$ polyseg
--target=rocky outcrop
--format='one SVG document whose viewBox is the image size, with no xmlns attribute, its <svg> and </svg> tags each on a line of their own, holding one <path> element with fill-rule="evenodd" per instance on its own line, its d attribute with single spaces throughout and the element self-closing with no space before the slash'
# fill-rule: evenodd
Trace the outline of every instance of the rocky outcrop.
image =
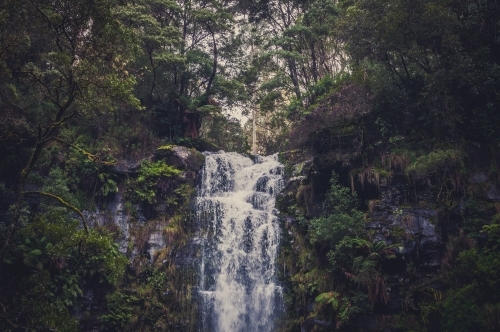
<svg viewBox="0 0 500 332">
<path fill-rule="evenodd" d="M 186 325 L 191 324 L 196 320 L 196 312 L 189 296 L 194 278 L 194 264 L 198 251 L 199 239 L 191 238 L 191 222 L 190 201 L 195 193 L 197 175 L 204 163 L 204 156 L 195 149 L 171 145 L 159 149 L 147 158 L 140 160 L 120 160 L 111 170 L 116 176 L 118 191 L 109 196 L 105 206 L 91 212 L 85 212 L 91 225 L 107 228 L 113 232 L 120 251 L 126 255 L 130 261 L 129 270 L 132 276 L 148 276 L 142 278 L 139 284 L 132 284 L 125 287 L 133 290 L 137 287 L 150 287 L 143 284 L 151 282 L 151 273 L 162 273 L 165 280 L 160 280 L 163 286 L 162 297 L 154 300 L 156 305 L 170 311 L 170 316 L 166 318 L 171 325 L 170 330 L 186 330 Z M 143 165 L 153 165 L 160 160 L 170 167 L 174 167 L 176 175 L 153 179 L 145 184 L 150 185 L 149 190 L 157 190 L 154 202 L 141 201 L 130 191 L 145 189 L 138 186 L 138 182 L 134 182 L 141 173 Z M 100 320 L 98 317 L 103 298 L 94 294 L 98 288 L 92 287 L 85 291 L 85 296 L 82 296 L 78 314 L 81 318 L 81 330 L 86 331 L 98 330 Z M 148 303 L 149 299 L 145 298 L 140 300 Z"/>
<path fill-rule="evenodd" d="M 140 160 L 124 159 L 116 162 L 116 163 L 112 168 L 112 172 L 120 176 L 128 176 L 136 173 L 140 167 L 141 165 L 141 161 L 142 163 L 145 159 Z M 145 160 L 151 160 L 151 157 L 150 157 Z"/>
<path fill-rule="evenodd" d="M 349 322 L 354 330 L 365 331 L 395 331 L 390 323 L 409 315 L 420 318 L 425 301 L 444 298 L 448 289 L 443 278 L 443 266 L 450 270 L 449 260 L 454 243 L 471 247 L 477 242 L 486 241 L 482 226 L 491 224 L 499 210 L 500 188 L 493 172 L 487 170 L 495 162 L 486 158 L 472 159 L 457 173 L 443 179 L 431 174 L 420 178 L 405 174 L 402 169 L 376 170 L 370 167 L 356 170 L 333 162 L 322 164 L 318 158 L 304 158 L 299 151 L 283 154 L 287 168 L 288 181 L 277 202 L 284 231 L 280 261 L 283 266 L 282 277 L 289 287 L 286 295 L 290 304 L 286 330 L 300 327 L 301 331 L 326 331 L 333 330 L 335 311 L 326 316 L 323 308 L 314 303 L 318 293 L 332 291 L 332 285 L 339 284 L 338 280 L 329 280 L 328 244 L 311 244 L 308 231 L 308 220 L 321 216 L 322 206 L 332 169 L 339 175 L 339 182 L 352 188 L 366 208 L 364 215 L 366 236 L 374 249 L 377 243 L 384 243 L 378 248 L 387 248 L 393 257 L 380 260 L 377 269 L 384 281 L 376 286 L 386 294 L 382 301 L 373 301 L 371 308 L 367 298 L 358 302 L 366 305 L 364 313 Z M 344 275 L 347 285 L 356 272 L 345 270 Z M 359 282 L 350 282 L 358 291 L 367 291 L 366 285 L 362 286 Z M 476 238 L 467 237 L 465 231 Z M 465 167 L 469 172 L 464 174 Z M 333 324 L 329 328 L 326 323 Z"/>
<path fill-rule="evenodd" d="M 121 180 L 118 186 L 118 192 L 111 196 L 105 207 L 94 212 L 88 212 L 89 217 L 97 224 L 118 229 L 117 241 L 121 252 L 128 254 L 132 260 L 143 253 L 153 262 L 155 253 L 174 243 L 165 237 L 164 230 L 169 224 L 176 211 L 180 208 L 179 204 L 187 203 L 167 199 L 153 206 L 130 201 L 126 196 L 126 180 Z M 182 146 L 169 145 L 161 147 L 152 155 L 141 160 L 119 160 L 111 170 L 122 179 L 134 178 L 144 161 L 163 161 L 168 165 L 183 171 L 178 178 L 168 179 L 171 194 L 181 187 L 188 188 L 194 188 L 197 174 L 204 164 L 204 156 L 196 150 Z"/>
<path fill-rule="evenodd" d="M 204 163 L 204 157 L 201 153 L 196 150 L 192 148 L 188 148 L 183 146 L 173 146 L 172 145 L 168 146 L 160 147 L 156 152 L 154 156 L 155 160 L 164 160 L 168 164 L 180 169 L 196 172 L 200 170 Z"/>
<path fill-rule="evenodd" d="M 429 283 L 439 272 L 444 246 L 437 225 L 438 211 L 433 208 L 433 197 L 427 193 L 419 195 L 417 198 L 420 204 L 415 204 L 415 192 L 405 176 L 397 175 L 389 179 L 382 179 L 378 187 L 365 184 L 364 188 L 370 192 L 366 214 L 366 229 L 370 234 L 373 243 L 384 241 L 388 246 L 396 246 L 393 250 L 397 257 L 383 262 L 382 267 L 386 280 L 385 288 L 388 293 L 388 302 L 383 306 L 375 306 L 373 315 L 366 315 L 359 319 L 358 326 L 363 331 L 376 330 L 380 315 L 396 314 L 407 310 L 413 299 L 408 296 L 410 289 Z M 316 274 L 321 263 L 314 257 L 318 252 L 308 251 L 303 243 L 307 239 L 296 225 L 298 217 L 313 218 L 321 215 L 323 198 L 328 187 L 328 180 L 331 174 L 331 168 L 322 167 L 313 159 L 297 161 L 289 166 L 288 180 L 277 205 L 281 210 L 281 219 L 286 230 L 285 237 L 287 241 L 285 245 L 295 258 L 282 256 L 283 262 L 308 262 L 296 269 L 291 268 L 283 274 L 285 279 L 292 281 L 291 287 L 302 287 L 316 283 L 309 275 Z M 290 309 L 305 315 L 301 324 L 301 331 L 326 330 L 329 323 L 317 315 L 316 307 L 310 304 L 314 297 L 303 305 Z M 416 269 L 410 284 L 407 269 L 408 263 L 412 263 Z M 363 200 L 367 195 L 360 186 L 358 196 Z M 346 175 L 350 172 L 340 168 L 337 173 Z M 294 293 L 301 293 L 298 289 Z"/>
<path fill-rule="evenodd" d="M 412 191 L 409 184 L 403 176 L 396 176 L 380 186 L 380 199 L 370 200 L 369 215 L 370 221 L 367 225 L 367 229 L 374 230 L 373 241 L 385 241 L 388 245 L 400 244 L 400 249 L 398 254 L 400 259 L 413 260 L 417 266 L 437 270 L 440 265 L 441 254 L 444 248 L 442 243 L 441 236 L 437 231 L 436 226 L 438 215 L 438 211 L 434 209 L 428 209 L 415 206 L 415 199 L 412 195 Z M 419 198 L 422 205 L 433 206 L 432 202 L 426 202 L 424 197 Z"/>
</svg>

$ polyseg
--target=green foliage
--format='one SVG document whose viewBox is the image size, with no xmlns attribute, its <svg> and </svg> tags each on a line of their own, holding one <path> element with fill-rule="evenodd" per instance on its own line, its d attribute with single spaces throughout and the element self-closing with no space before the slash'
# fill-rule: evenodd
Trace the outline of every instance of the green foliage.
<svg viewBox="0 0 500 332">
<path fill-rule="evenodd" d="M 207 119 L 203 124 L 201 128 L 201 135 L 208 141 L 216 145 L 220 149 L 228 152 L 232 151 L 240 153 L 247 153 L 250 149 L 247 135 L 243 130 L 240 123 L 237 119 L 231 118 L 221 115 L 214 115 L 211 119 Z"/>
<path fill-rule="evenodd" d="M 445 332 L 465 332 L 477 329 L 484 330 L 485 326 L 483 319 L 481 318 L 480 311 L 477 301 L 477 287 L 474 285 L 468 285 L 453 293 L 443 302 L 444 309 L 441 330 Z"/>
<path fill-rule="evenodd" d="M 79 222 L 71 219 L 64 210 L 48 207 L 45 213 L 37 215 L 17 233 L 15 249 L 6 256 L 6 262 L 3 266 L 3 281 L 12 282 L 12 288 L 1 291 L 4 297 L 10 299 L 9 309 L 4 316 L 12 322 L 35 329 L 55 329 L 63 331 L 77 331 L 76 319 L 70 315 L 77 304 L 79 297 L 83 295 L 82 289 L 93 280 L 101 283 L 102 287 L 116 287 L 123 276 L 128 261 L 119 251 L 111 235 L 99 229 L 90 229 L 88 234 L 79 226 Z"/>
<path fill-rule="evenodd" d="M 182 172 L 172 166 L 168 165 L 163 161 L 158 161 L 156 162 L 144 162 L 141 167 L 138 173 L 137 182 L 140 184 L 144 184 L 151 180 L 151 179 L 163 177 L 170 177 L 177 176 Z"/>
<path fill-rule="evenodd" d="M 83 265 L 86 276 L 90 277 L 97 276 L 101 283 L 107 283 L 111 285 L 117 284 L 120 280 L 124 272 L 128 261 L 124 255 L 119 252 L 118 245 L 110 235 L 95 229 L 91 229 L 88 236 L 84 238 L 80 248 L 80 256 L 84 263 Z"/>
<path fill-rule="evenodd" d="M 140 168 L 136 179 L 129 182 L 128 195 L 134 199 L 145 202 L 149 204 L 154 204 L 158 202 L 158 196 L 162 189 L 162 184 L 167 181 L 180 175 L 181 171 L 172 166 L 168 165 L 163 161 L 151 162 L 145 161 Z"/>
<path fill-rule="evenodd" d="M 65 201 L 74 206 L 78 206 L 79 202 L 70 189 L 73 180 L 66 175 L 62 169 L 58 168 L 54 168 L 50 170 L 49 177 L 40 190 L 42 191 L 55 194 L 60 197 Z"/>
<path fill-rule="evenodd" d="M 102 321 L 103 329 L 105 331 L 112 331 L 123 330 L 127 327 L 130 322 L 132 315 L 133 309 L 133 305 L 138 299 L 134 296 L 128 295 L 118 291 L 111 294 L 107 295 L 106 300 L 107 309 L 105 314 L 101 315 L 100 317 Z"/>
<path fill-rule="evenodd" d="M 168 145 L 163 145 L 158 148 L 157 150 L 164 151 L 169 151 L 172 147 L 176 146 L 172 144 L 166 144 Z"/>
<path fill-rule="evenodd" d="M 487 215 L 484 206 L 481 206 L 480 202 L 470 197 L 465 203 L 461 212 L 463 219 L 463 228 L 467 235 L 473 238 L 477 238 L 481 236 L 480 232 L 487 219 Z"/>
<path fill-rule="evenodd" d="M 488 247 L 492 250 L 498 250 L 500 245 L 500 224 L 496 223 L 492 223 L 494 224 L 487 225 L 483 225 L 482 228 L 481 232 L 486 233 L 488 237 Z"/>
<path fill-rule="evenodd" d="M 149 285 L 156 291 L 161 292 L 164 288 L 167 282 L 167 274 L 164 272 L 162 272 L 157 269 L 153 270 L 152 274 L 148 276 L 146 280 Z"/>
<path fill-rule="evenodd" d="M 330 188 L 325 197 L 323 207 L 323 216 L 309 220 L 299 217 L 299 223 L 308 227 L 307 235 L 311 241 L 329 249 L 326 255 L 331 275 L 335 277 L 332 290 L 332 285 L 319 287 L 320 294 L 316 295 L 315 301 L 318 305 L 318 313 L 334 318 L 338 325 L 347 324 L 358 315 L 369 312 L 373 304 L 380 303 L 386 303 L 388 299 L 385 287 L 385 278 L 381 269 L 381 262 L 395 258 L 396 252 L 393 246 L 389 246 L 384 242 L 372 242 L 368 237 L 365 227 L 365 220 L 362 212 L 358 210 L 358 201 L 349 189 L 339 184 L 337 175 L 333 173 L 330 183 Z M 351 294 L 348 290 L 354 288 L 362 288 L 365 293 Z M 300 280 L 301 273 L 291 278 L 296 282 Z M 314 286 L 317 282 L 314 276 L 309 282 Z M 362 300 L 358 301 L 361 295 L 365 296 Z"/>
<path fill-rule="evenodd" d="M 115 175 L 107 173 L 101 173 L 98 175 L 100 182 L 101 180 L 101 192 L 104 197 L 107 197 L 109 194 L 118 192 L 118 188 Z"/>
<path fill-rule="evenodd" d="M 333 310 L 337 310 L 339 307 L 339 294 L 335 292 L 326 292 L 328 293 L 323 293 L 319 295 L 315 298 L 315 302 L 320 305 L 331 304 L 333 309 Z"/>
<path fill-rule="evenodd" d="M 183 184 L 177 187 L 174 191 L 175 196 L 174 200 L 171 204 L 175 205 L 184 206 L 184 207 L 188 204 L 189 204 L 190 200 L 195 192 L 195 190 L 192 185 L 188 184 Z"/>
<path fill-rule="evenodd" d="M 164 140 L 194 147 L 200 133 L 223 149 L 248 152 L 249 123 L 244 130 L 236 120 L 223 117 L 219 111 L 234 107 L 248 115 L 257 108 L 257 137 L 260 153 L 276 152 L 288 144 L 318 158 L 327 168 L 336 162 L 390 180 L 393 171 L 408 174 L 411 180 L 426 179 L 442 210 L 453 209 L 460 189 L 467 190 L 462 181 L 469 144 L 496 154 L 500 135 L 500 52 L 498 30 L 500 8 L 495 1 L 424 1 L 360 0 L 334 2 L 330 0 L 209 2 L 157 0 L 110 1 L 36 1 L 9 0 L 0 9 L 0 107 L 0 195 L 9 202 L 33 185 L 87 211 L 118 190 L 119 180 L 102 164 L 114 159 L 143 159 Z M 36 210 L 30 194 L 10 208 L 7 217 L 14 227 L 0 226 L 2 245 L 2 280 L 6 286 L 0 290 L 0 298 L 5 308 L 0 327 L 18 325 L 28 330 L 77 330 L 77 323 L 71 314 L 84 286 L 97 282 L 111 289 L 118 286 L 126 264 L 110 234 L 96 227 L 86 234 L 69 210 L 44 197 Z M 343 322 L 370 310 L 371 304 L 384 302 L 382 261 L 394 258 L 395 249 L 382 242 L 374 243 L 364 228 L 364 220 L 355 198 L 333 178 L 320 218 L 301 219 L 294 232 L 301 233 L 299 249 L 289 247 L 289 267 L 303 304 L 317 295 L 329 308 L 330 318 Z M 481 328 L 498 329 L 498 260 L 499 228 L 484 204 L 470 199 L 463 206 L 463 233 L 478 240 L 478 248 L 464 250 L 443 276 L 450 289 L 443 304 L 429 305 L 428 316 L 437 315 L 444 331 L 467 329 L 476 324 Z M 180 171 L 160 162 L 146 162 L 128 183 L 128 198 L 152 205 L 164 198 L 176 213 L 185 208 L 194 188 L 179 179 Z M 147 284 L 147 329 L 167 329 L 175 324 L 168 320 L 181 305 L 168 306 L 159 292 L 176 278 L 164 278 L 162 271 L 143 279 Z M 124 329 L 133 322 L 135 299 L 118 290 L 108 298 L 109 313 L 101 316 L 108 330 Z M 285 212 L 295 215 L 301 204 L 292 195 L 279 200 Z M 180 221 L 168 225 L 169 234 L 183 232 Z M 304 199 L 310 199 L 312 187 L 301 186 Z M 328 267 L 336 278 L 326 286 L 325 278 Z M 420 198 L 419 181 L 414 181 L 415 196 Z M 135 214 L 130 202 L 126 208 L 130 217 Z M 325 294 L 341 294 L 335 302 Z"/>
<path fill-rule="evenodd" d="M 461 169 L 463 166 L 463 155 L 461 151 L 453 149 L 449 149 L 445 150 L 436 150 L 419 157 L 407 167 L 406 172 L 408 174 L 419 178 L 428 176 L 437 172 L 441 172 L 452 169 Z"/>
<path fill-rule="evenodd" d="M 349 189 L 339 184 L 337 175 L 334 172 L 330 181 L 330 189 L 326 196 L 324 203 L 324 210 L 325 216 L 313 219 L 309 221 L 309 231 L 312 241 L 330 243 L 333 245 L 340 242 L 346 237 L 355 237 L 362 234 L 364 227 L 363 213 L 357 209 L 357 198 L 351 193 Z"/>
</svg>

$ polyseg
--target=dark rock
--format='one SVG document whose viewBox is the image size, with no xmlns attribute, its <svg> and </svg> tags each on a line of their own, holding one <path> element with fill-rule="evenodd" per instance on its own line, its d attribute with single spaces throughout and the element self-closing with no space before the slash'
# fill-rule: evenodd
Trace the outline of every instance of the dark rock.
<svg viewBox="0 0 500 332">
<path fill-rule="evenodd" d="M 306 176 L 296 176 L 298 177 L 293 177 L 288 180 L 283 191 L 284 192 L 288 192 L 292 190 L 297 190 L 297 189 L 300 185 L 303 179 L 304 181 L 305 177 Z"/>
<path fill-rule="evenodd" d="M 197 257 L 202 244 L 202 239 L 195 237 L 188 240 L 187 243 L 176 251 L 175 262 L 176 266 L 185 267 L 194 267 L 193 264 Z"/>
<path fill-rule="evenodd" d="M 469 180 L 471 183 L 478 184 L 488 181 L 488 177 L 486 173 L 484 172 L 478 172 L 470 175 Z"/>
<path fill-rule="evenodd" d="M 141 166 L 141 164 L 144 160 L 148 160 L 150 161 L 152 160 L 152 156 L 149 157 L 142 160 L 119 160 L 116 164 L 116 165 L 112 167 L 112 172 L 118 175 L 123 176 L 127 176 L 127 175 L 136 173 Z"/>
<path fill-rule="evenodd" d="M 500 201 L 500 192 L 496 186 L 497 185 L 492 185 L 489 191 L 487 192 L 486 197 L 489 200 L 497 202 Z"/>
<path fill-rule="evenodd" d="M 301 328 L 301 332 L 313 331 L 316 325 L 317 326 L 323 327 L 327 328 L 332 326 L 331 322 L 324 320 L 323 320 L 316 318 L 311 318 L 302 324 Z"/>
<path fill-rule="evenodd" d="M 373 315 L 366 315 L 358 317 L 357 316 L 356 322 L 356 326 L 362 329 L 360 330 L 362 331 L 376 331 L 378 326 L 377 321 L 377 316 Z"/>
<path fill-rule="evenodd" d="M 156 159 L 159 160 L 163 159 L 169 165 L 171 165 L 177 168 L 198 172 L 204 164 L 204 157 L 201 153 L 194 149 L 192 149 L 182 146 L 171 146 L 165 149 L 158 149 L 155 155 Z"/>
<path fill-rule="evenodd" d="M 312 169 L 314 161 L 312 160 L 314 159 L 310 159 L 310 160 L 305 161 L 302 165 L 300 172 L 300 175 L 303 176 L 308 176 L 311 169 Z"/>
<path fill-rule="evenodd" d="M 216 145 L 206 140 L 198 138 L 199 139 L 192 140 L 191 145 L 197 150 L 201 152 L 216 152 L 220 150 L 220 148 Z"/>
<path fill-rule="evenodd" d="M 296 149 L 298 150 L 290 150 L 283 152 L 280 154 L 280 158 L 283 159 L 287 160 L 290 164 L 295 165 L 296 165 L 302 162 L 307 158 L 304 154 L 304 150 L 300 149 Z"/>
<path fill-rule="evenodd" d="M 294 216 L 290 216 L 289 215 L 285 216 L 285 226 L 288 230 L 296 221 L 296 218 Z"/>
</svg>

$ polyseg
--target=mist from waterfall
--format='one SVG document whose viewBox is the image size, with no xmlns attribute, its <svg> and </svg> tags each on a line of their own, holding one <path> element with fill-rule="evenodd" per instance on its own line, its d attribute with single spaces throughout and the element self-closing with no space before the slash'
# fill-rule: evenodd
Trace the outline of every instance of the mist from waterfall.
<svg viewBox="0 0 500 332">
<path fill-rule="evenodd" d="M 202 251 L 199 270 L 200 276 L 199 290 L 201 310 L 200 331 L 229 332 L 257 332 L 273 331 L 275 318 L 282 310 L 281 288 L 276 281 L 276 269 L 275 265 L 280 235 L 278 220 L 274 213 L 275 197 L 283 186 L 283 165 L 279 163 L 277 155 L 265 157 L 255 157 L 255 161 L 235 153 L 217 152 L 219 153 L 205 153 L 206 161 L 202 174 L 196 205 L 196 216 L 201 229 Z"/>
</svg>

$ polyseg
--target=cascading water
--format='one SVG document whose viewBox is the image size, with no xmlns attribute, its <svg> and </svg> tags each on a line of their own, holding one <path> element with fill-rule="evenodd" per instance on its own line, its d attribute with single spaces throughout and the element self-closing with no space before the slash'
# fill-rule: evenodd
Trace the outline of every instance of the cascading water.
<svg viewBox="0 0 500 332">
<path fill-rule="evenodd" d="M 283 165 L 278 162 L 277 155 L 265 157 L 257 157 L 255 162 L 248 158 L 235 153 L 205 153 L 206 161 L 196 204 L 197 218 L 203 234 L 202 253 L 200 267 L 200 292 L 202 312 L 201 331 L 232 332 L 257 332 L 273 331 L 275 314 L 281 311 L 281 288 L 277 284 L 275 278 L 275 259 L 277 254 L 279 238 L 279 226 L 277 218 L 273 213 L 276 193 L 280 191 L 283 185 Z"/>
</svg>

